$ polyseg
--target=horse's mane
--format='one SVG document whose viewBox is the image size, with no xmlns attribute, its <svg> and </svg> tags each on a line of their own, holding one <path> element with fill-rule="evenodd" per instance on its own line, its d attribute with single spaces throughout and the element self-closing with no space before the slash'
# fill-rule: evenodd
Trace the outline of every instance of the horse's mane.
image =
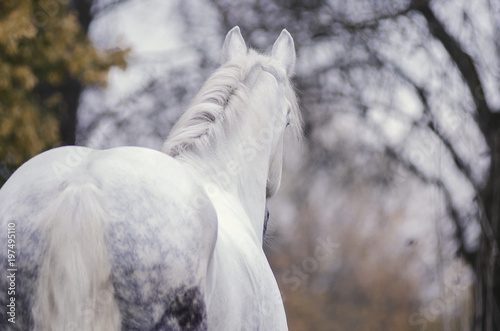
<svg viewBox="0 0 500 331">
<path fill-rule="evenodd" d="M 225 137 L 228 129 L 238 127 L 239 113 L 244 110 L 244 105 L 250 102 L 244 80 L 256 65 L 275 65 L 271 58 L 261 55 L 251 49 L 249 55 L 240 61 L 232 61 L 223 65 L 217 70 L 212 75 L 205 83 L 193 101 L 191 105 L 181 117 L 171 131 L 169 136 L 162 147 L 162 151 L 173 157 L 179 156 L 185 153 L 193 153 L 197 154 L 211 144 L 216 143 L 218 139 Z M 301 119 L 297 98 L 292 84 L 289 79 L 285 79 L 286 97 L 292 106 L 290 124 L 288 130 L 295 139 L 299 140 L 302 136 Z"/>
</svg>

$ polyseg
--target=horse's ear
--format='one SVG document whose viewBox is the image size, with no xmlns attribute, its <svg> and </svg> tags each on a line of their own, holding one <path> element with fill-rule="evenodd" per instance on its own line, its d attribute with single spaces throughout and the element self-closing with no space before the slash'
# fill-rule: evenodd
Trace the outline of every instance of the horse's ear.
<svg viewBox="0 0 500 331">
<path fill-rule="evenodd" d="M 247 53 L 247 48 L 244 40 L 241 34 L 239 26 L 236 26 L 230 30 L 227 34 L 222 48 L 222 52 L 221 65 L 227 62 L 246 55 Z"/>
<path fill-rule="evenodd" d="M 283 29 L 280 35 L 273 45 L 272 52 L 272 57 L 276 59 L 284 64 L 286 70 L 287 76 L 292 76 L 295 66 L 295 61 L 296 59 L 294 42 L 292 37 L 289 32 L 285 29 Z"/>
</svg>

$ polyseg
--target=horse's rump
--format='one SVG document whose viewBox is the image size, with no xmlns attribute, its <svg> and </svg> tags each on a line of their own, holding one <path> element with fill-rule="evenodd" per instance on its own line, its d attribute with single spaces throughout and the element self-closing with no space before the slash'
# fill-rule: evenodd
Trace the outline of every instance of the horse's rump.
<svg viewBox="0 0 500 331">
<path fill-rule="evenodd" d="M 202 190 L 195 185 L 193 179 L 174 160 L 162 153 L 140 148 L 121 148 L 105 151 L 85 150 L 76 166 L 66 170 L 68 157 L 81 148 L 68 147 L 49 151 L 27 163 L 15 175 L 29 180 L 18 182 L 16 187 L 2 190 L 0 207 L 3 226 L 14 220 L 18 230 L 17 237 L 22 251 L 18 257 L 18 285 L 25 284 L 32 288 L 18 291 L 24 313 L 16 322 L 20 328 L 79 330 L 117 329 L 175 329 L 197 330 L 206 328 L 206 309 L 204 301 L 206 268 L 214 246 L 216 234 L 216 216 L 210 204 L 194 205 L 191 200 L 196 197 L 201 201 L 208 201 Z M 54 176 L 54 166 L 65 171 Z M 6 206 L 15 200 L 15 208 Z M 9 192 L 17 196 L 9 198 Z"/>
</svg>

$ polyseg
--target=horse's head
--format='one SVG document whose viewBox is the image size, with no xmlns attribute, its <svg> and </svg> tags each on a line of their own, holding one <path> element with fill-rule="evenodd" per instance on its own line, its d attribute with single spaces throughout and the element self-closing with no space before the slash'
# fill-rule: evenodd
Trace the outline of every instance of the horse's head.
<svg viewBox="0 0 500 331">
<path fill-rule="evenodd" d="M 234 198 L 241 202 L 243 215 L 233 216 L 239 219 L 248 219 L 257 233 L 263 231 L 264 207 L 266 199 L 274 195 L 280 186 L 283 154 L 283 142 L 286 130 L 297 138 L 301 136 L 301 120 L 296 96 L 290 80 L 295 66 L 295 52 L 293 39 L 287 31 L 283 30 L 273 47 L 270 55 L 264 55 L 248 49 L 237 26 L 228 32 L 222 48 L 222 64 L 206 82 L 193 101 L 191 106 L 179 120 L 172 130 L 162 150 L 177 159 L 190 165 L 200 174 L 213 204 L 219 207 L 218 215 L 231 215 L 238 214 L 238 209 L 234 205 Z"/>
<path fill-rule="evenodd" d="M 290 80 L 294 71 L 296 55 L 293 39 L 285 28 L 273 45 L 270 56 L 258 54 L 252 50 L 248 50 L 239 28 L 235 26 L 226 36 L 222 50 L 222 64 L 239 63 L 246 63 L 247 71 L 244 83 L 255 111 L 258 126 L 255 137 L 248 137 L 255 139 L 257 143 L 270 145 L 269 168 L 266 189 L 266 198 L 271 197 L 276 193 L 280 185 L 282 168 L 284 132 L 287 127 L 296 138 L 301 136 L 301 123 L 297 100 L 293 87 Z"/>
</svg>

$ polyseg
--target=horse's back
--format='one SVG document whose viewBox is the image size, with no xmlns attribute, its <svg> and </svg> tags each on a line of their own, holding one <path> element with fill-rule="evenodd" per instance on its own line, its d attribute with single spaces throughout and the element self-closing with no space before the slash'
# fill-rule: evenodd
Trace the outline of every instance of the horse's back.
<svg viewBox="0 0 500 331">
<path fill-rule="evenodd" d="M 150 330 L 205 329 L 206 309 L 204 302 L 206 269 L 215 244 L 217 223 L 215 212 L 210 204 L 198 202 L 208 200 L 189 172 L 178 162 L 163 153 L 142 148 L 128 147 L 99 151 L 78 147 L 68 147 L 52 150 L 34 158 L 20 168 L 0 191 L 0 215 L 3 228 L 10 222 L 16 223 L 18 250 L 17 262 L 18 272 L 18 326 L 34 324 L 37 318 L 27 314 L 31 309 L 36 315 L 39 304 L 37 284 L 44 271 L 54 267 L 47 262 L 51 253 L 59 257 L 58 250 L 77 251 L 78 243 L 98 246 L 100 238 L 83 235 L 102 228 L 102 241 L 105 247 L 101 254 L 95 253 L 109 269 L 110 289 L 101 289 L 97 296 L 89 296 L 91 302 L 82 302 L 80 310 L 90 325 L 96 321 L 100 310 L 111 302 L 118 307 L 122 329 L 152 329 Z M 75 236 L 74 243 L 61 240 L 60 247 L 50 248 L 49 241 L 57 242 L 56 234 L 63 228 L 68 232 L 83 233 Z M 59 210 L 67 210 L 66 216 L 58 219 L 46 216 Z M 72 211 L 82 214 L 86 211 L 79 228 Z M 2 304 L 7 303 L 6 292 L 0 296 Z M 81 255 L 90 254 L 88 249 L 83 249 Z"/>
</svg>

